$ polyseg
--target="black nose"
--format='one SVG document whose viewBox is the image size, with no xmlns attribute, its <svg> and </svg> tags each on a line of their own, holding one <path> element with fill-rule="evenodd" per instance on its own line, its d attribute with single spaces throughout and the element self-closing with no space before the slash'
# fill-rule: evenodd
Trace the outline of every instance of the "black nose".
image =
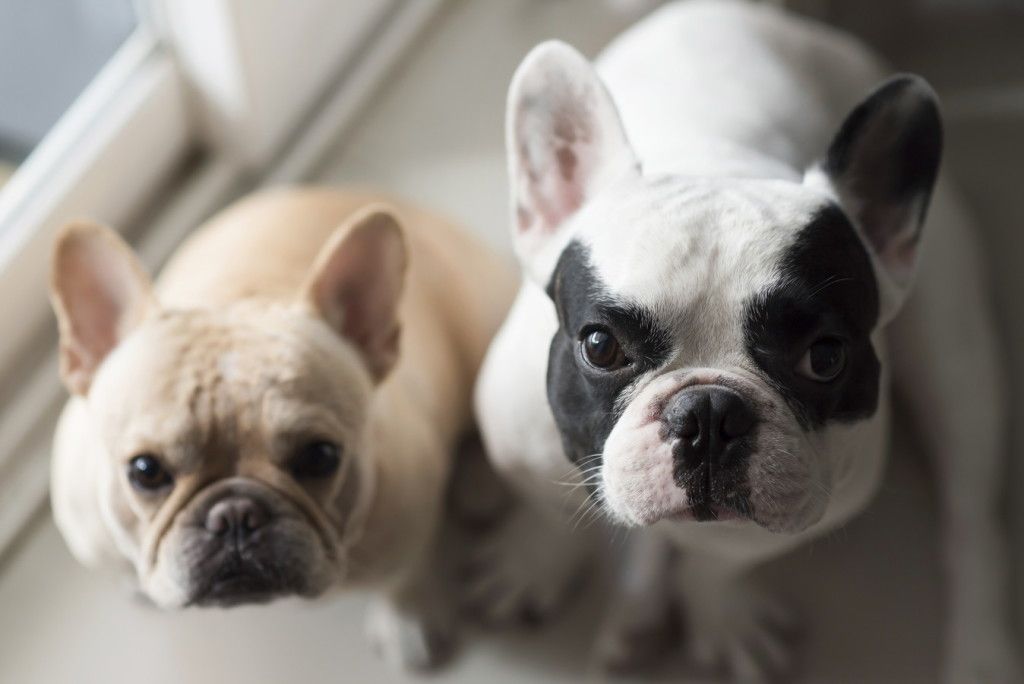
<svg viewBox="0 0 1024 684">
<path fill-rule="evenodd" d="M 726 388 L 713 385 L 689 387 L 675 395 L 670 401 L 662 417 L 670 435 L 681 440 L 683 450 L 688 455 L 717 461 L 728 454 L 730 446 L 751 433 L 757 422 L 755 413 L 740 395 Z"/>
<path fill-rule="evenodd" d="M 247 540 L 254 532 L 264 526 L 269 521 L 269 515 L 264 507 L 250 497 L 234 495 L 220 500 L 213 505 L 206 514 L 205 527 L 209 532 L 219 536 L 230 536 L 239 541 Z"/>
</svg>

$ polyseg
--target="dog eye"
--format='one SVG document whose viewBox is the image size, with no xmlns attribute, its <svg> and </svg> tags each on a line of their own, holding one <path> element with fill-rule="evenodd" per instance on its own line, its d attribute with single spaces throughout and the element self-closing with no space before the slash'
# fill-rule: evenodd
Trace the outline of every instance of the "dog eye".
<svg viewBox="0 0 1024 684">
<path fill-rule="evenodd" d="M 615 370 L 626 365 L 627 361 L 619 343 L 610 331 L 602 327 L 597 327 L 585 330 L 581 343 L 583 355 L 588 364 L 595 368 L 606 371 Z"/>
<path fill-rule="evenodd" d="M 834 337 L 826 337 L 815 341 L 808 349 L 798 364 L 796 369 L 799 374 L 809 379 L 819 382 L 829 382 L 837 378 L 844 371 L 846 364 L 846 349 L 843 341 Z"/>
<path fill-rule="evenodd" d="M 155 455 L 148 453 L 134 456 L 129 463 L 128 478 L 132 485 L 138 489 L 146 491 L 154 491 L 170 486 L 173 482 L 173 478 L 163 466 Z"/>
<path fill-rule="evenodd" d="M 340 447 L 331 442 L 319 440 L 311 442 L 302 447 L 294 457 L 290 466 L 291 473 L 297 479 L 316 479 L 328 477 L 336 472 L 340 464 Z"/>
</svg>

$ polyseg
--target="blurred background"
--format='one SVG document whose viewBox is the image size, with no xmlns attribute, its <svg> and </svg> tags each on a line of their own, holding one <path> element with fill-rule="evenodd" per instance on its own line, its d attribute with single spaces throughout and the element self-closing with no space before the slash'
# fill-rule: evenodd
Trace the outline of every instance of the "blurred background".
<svg viewBox="0 0 1024 684">
<path fill-rule="evenodd" d="M 122 230 L 154 270 L 189 230 L 234 197 L 262 185 L 297 182 L 378 186 L 439 208 L 507 251 L 503 115 L 505 89 L 518 60 L 539 40 L 561 37 L 593 56 L 615 34 L 658 3 L 641 0 L 297 0 L 0 0 L 0 682 L 404 681 L 375 660 L 362 639 L 361 597 L 206 612 L 160 613 L 133 599 L 130 587 L 77 567 L 55 532 L 46 503 L 48 443 L 64 395 L 56 375 L 55 332 L 44 294 L 47 247 L 57 226 L 72 216 L 90 216 Z M 1010 492 L 1024 485 L 1024 202 L 1024 5 L 1018 0 L 793 0 L 776 4 L 852 31 L 885 55 L 895 69 L 922 73 L 942 97 L 947 124 L 946 172 L 962 187 L 984 233 L 1013 393 Z M 765 579 L 796 604 L 808 620 L 802 682 L 936 682 L 943 616 L 934 501 L 926 462 L 910 435 L 899 433 L 894 459 L 879 498 L 866 514 L 839 533 L 764 569 Z M 459 659 L 436 679 L 447 682 L 572 682 L 598 677 L 588 666 L 588 648 L 601 611 L 594 588 L 571 613 L 539 633 L 468 633 Z M 1005 506 L 1019 569 L 1024 540 L 1024 502 L 1010 495 Z M 670 662 L 654 679 L 677 681 L 687 673 Z M 1021 608 L 1024 574 L 1017 572 L 1014 601 Z"/>
</svg>

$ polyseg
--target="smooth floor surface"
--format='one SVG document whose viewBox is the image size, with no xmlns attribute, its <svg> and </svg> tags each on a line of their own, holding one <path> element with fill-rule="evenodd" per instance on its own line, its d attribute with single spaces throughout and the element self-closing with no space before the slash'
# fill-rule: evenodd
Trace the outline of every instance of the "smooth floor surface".
<svg viewBox="0 0 1024 684">
<path fill-rule="evenodd" d="M 396 682 L 414 679 L 390 672 L 368 650 L 362 636 L 363 597 L 340 597 L 309 604 L 292 601 L 266 607 L 164 614 L 143 604 L 121 582 L 84 571 L 73 562 L 49 519 L 42 518 L 0 569 L 0 682 L 193 682 Z M 516 63 L 533 43 L 548 37 L 564 37 L 592 55 L 622 24 L 622 19 L 590 0 L 499 2 L 455 2 L 438 19 L 362 117 L 361 123 L 325 157 L 320 181 L 382 186 L 444 210 L 506 249 L 505 174 L 501 131 L 505 88 Z M 766 568 L 763 576 L 807 618 L 800 680 L 810 682 L 935 682 L 941 649 L 942 593 L 936 562 L 939 535 L 926 463 L 908 440 L 902 440 L 876 502 L 862 517 L 834 535 Z M 1016 388 L 1024 388 L 1024 328 L 1018 293 L 1023 292 L 1024 214 L 1019 203 L 1019 161 L 1024 155 L 1024 116 L 1002 112 L 969 115 L 950 124 L 950 161 L 983 221 L 999 287 L 999 305 Z M 601 617 L 600 589 L 593 586 L 568 614 L 539 632 L 467 633 L 454 665 L 427 681 L 450 683 L 573 682 L 603 679 L 589 664 L 590 638 Z M 909 48 L 894 61 L 923 69 L 938 85 L 963 83 L 964 64 L 936 61 Z M 1024 454 L 1024 414 L 1020 400 L 1014 404 L 1015 455 Z M 659 681 L 689 681 L 681 664 L 669 663 L 652 677 Z M 977 70 L 1002 57 L 981 51 L 974 55 Z"/>
</svg>

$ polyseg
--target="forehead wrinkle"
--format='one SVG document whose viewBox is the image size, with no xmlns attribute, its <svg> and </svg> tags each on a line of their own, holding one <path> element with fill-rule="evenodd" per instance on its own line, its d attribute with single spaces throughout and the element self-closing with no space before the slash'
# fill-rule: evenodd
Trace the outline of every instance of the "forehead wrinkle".
<svg viewBox="0 0 1024 684">
<path fill-rule="evenodd" d="M 212 317 L 205 312 L 172 312 L 165 315 L 164 325 L 153 331 L 161 343 L 146 372 L 147 376 L 168 378 L 163 384 L 144 392 L 165 415 L 168 403 L 188 417 L 190 434 L 179 437 L 203 448 L 238 449 L 250 446 L 261 423 L 267 401 L 283 394 L 325 400 L 329 394 L 326 390 L 327 379 L 314 368 L 315 345 L 283 328 L 244 323 L 236 317 L 226 320 Z"/>
<path fill-rule="evenodd" d="M 172 362 L 180 369 L 186 410 L 190 415 L 198 433 L 192 451 L 199 460 L 215 449 L 219 458 L 229 457 L 234 461 L 243 450 L 245 435 L 257 420 L 254 415 L 259 409 L 252 405 L 262 394 L 261 389 L 266 383 L 265 374 L 273 371 L 261 352 L 263 340 L 253 340 L 259 333 L 243 326 L 230 325 L 198 315 L 191 323 Z"/>
</svg>

